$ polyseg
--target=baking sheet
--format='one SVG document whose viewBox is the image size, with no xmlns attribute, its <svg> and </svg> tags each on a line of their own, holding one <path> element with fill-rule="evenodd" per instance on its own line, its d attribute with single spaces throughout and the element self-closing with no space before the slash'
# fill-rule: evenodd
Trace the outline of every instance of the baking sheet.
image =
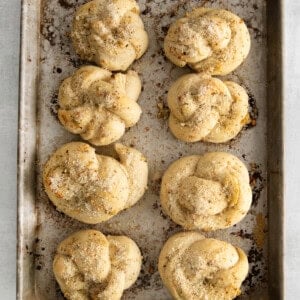
<svg viewBox="0 0 300 300">
<path fill-rule="evenodd" d="M 243 248 L 248 255 L 250 272 L 242 287 L 243 293 L 242 298 L 267 299 L 269 294 L 271 299 L 283 298 L 282 279 L 282 159 L 281 72 L 275 72 L 274 61 L 281 70 L 280 42 L 281 38 L 280 25 L 280 1 L 273 1 L 267 8 L 266 0 L 227 0 L 205 1 L 169 0 L 139 1 L 143 20 L 150 39 L 149 49 L 144 56 L 130 67 L 139 73 L 143 81 L 143 90 L 139 100 L 144 113 L 137 125 L 129 129 L 120 141 L 124 144 L 135 147 L 147 157 L 149 164 L 149 187 L 143 198 L 133 207 L 102 224 L 96 225 L 85 225 L 55 210 L 43 190 L 41 179 L 42 166 L 53 151 L 65 143 L 80 139 L 65 130 L 59 123 L 57 117 L 57 91 L 62 80 L 83 64 L 73 50 L 69 35 L 74 9 L 87 1 L 55 0 L 39 1 L 23 0 L 20 114 L 19 164 L 18 293 L 19 299 L 64 299 L 52 273 L 52 260 L 58 243 L 74 231 L 86 228 L 96 228 L 107 234 L 124 234 L 134 239 L 143 253 L 143 266 L 140 276 L 135 285 L 125 292 L 122 299 L 171 299 L 160 279 L 157 267 L 158 254 L 167 237 L 182 229 L 162 213 L 159 201 L 160 180 L 163 173 L 171 162 L 185 155 L 200 154 L 209 151 L 227 151 L 236 155 L 246 164 L 249 169 L 253 191 L 253 202 L 249 212 L 244 220 L 231 228 L 204 235 L 221 239 Z M 169 24 L 197 5 L 229 9 L 244 19 L 250 31 L 252 44 L 250 53 L 244 64 L 230 75 L 222 78 L 234 80 L 248 90 L 252 122 L 233 141 L 220 145 L 205 143 L 188 144 L 174 139 L 167 126 L 168 110 L 166 104 L 166 95 L 171 83 L 183 74 L 193 72 L 187 68 L 178 68 L 164 57 L 162 47 Z M 100 153 L 114 155 L 111 146 L 96 149 Z"/>
</svg>

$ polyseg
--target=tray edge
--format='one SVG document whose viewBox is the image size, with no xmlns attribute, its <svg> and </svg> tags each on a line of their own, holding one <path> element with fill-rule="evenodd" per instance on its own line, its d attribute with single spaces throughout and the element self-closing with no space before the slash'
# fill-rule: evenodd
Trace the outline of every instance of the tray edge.
<svg viewBox="0 0 300 300">
<path fill-rule="evenodd" d="M 268 156 L 267 160 L 268 184 L 268 228 L 269 232 L 268 237 L 268 249 L 269 295 L 270 299 L 284 299 L 284 208 L 284 176 L 283 169 L 284 163 L 283 159 L 284 155 L 284 136 L 283 103 L 284 99 L 283 88 L 284 84 L 283 65 L 283 0 L 278 0 L 267 4 L 267 53 L 268 57 L 267 62 L 267 139 L 268 148 L 267 150 Z"/>
<path fill-rule="evenodd" d="M 17 164 L 18 168 L 17 191 L 17 287 L 17 299 L 27 300 L 32 299 L 36 299 L 34 278 L 33 274 L 34 270 L 34 242 L 36 225 L 35 200 L 35 179 L 36 175 L 35 168 L 31 167 L 36 163 L 36 159 L 37 123 L 38 121 L 36 112 L 37 108 L 38 65 L 39 57 L 39 31 L 40 1 L 28 0 L 21 0 L 21 7 L 20 54 L 19 81 L 19 108 L 18 131 L 18 159 Z M 24 207 L 28 208 L 25 215 Z M 35 126 L 30 125 L 35 124 Z"/>
</svg>

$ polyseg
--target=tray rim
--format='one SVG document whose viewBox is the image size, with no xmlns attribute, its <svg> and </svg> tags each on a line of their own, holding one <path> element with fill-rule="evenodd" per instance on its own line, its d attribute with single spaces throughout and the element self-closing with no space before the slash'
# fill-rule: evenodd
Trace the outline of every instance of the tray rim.
<svg viewBox="0 0 300 300">
<path fill-rule="evenodd" d="M 269 145 L 267 151 L 267 170 L 268 174 L 267 179 L 268 195 L 267 199 L 268 203 L 268 246 L 268 275 L 269 283 L 268 287 L 270 299 L 285 299 L 284 272 L 284 253 L 285 241 L 284 237 L 285 233 L 284 226 L 285 215 L 284 208 L 284 96 L 283 43 L 284 39 L 283 35 L 284 17 L 284 0 L 278 0 L 267 4 L 267 53 L 268 57 L 267 62 L 267 145 Z M 277 239 L 277 247 L 270 247 L 270 245 L 274 245 Z M 276 199 L 276 201 L 271 200 Z"/>
<path fill-rule="evenodd" d="M 268 265 L 269 273 L 268 294 L 270 299 L 284 299 L 285 292 L 284 287 L 284 159 L 284 133 L 283 106 L 284 98 L 283 89 L 284 85 L 283 66 L 283 17 L 284 0 L 276 0 L 266 4 L 267 22 L 267 108 L 267 152 L 267 184 L 268 194 L 267 198 L 268 204 L 268 245 L 275 245 L 268 248 Z M 20 62 L 19 71 L 19 103 L 18 136 L 17 185 L 17 291 L 17 299 L 36 299 L 34 282 L 30 275 L 32 271 L 32 258 L 23 251 L 25 245 L 23 231 L 25 230 L 23 221 L 24 213 L 23 206 L 27 205 L 34 213 L 34 203 L 26 202 L 26 193 L 24 187 L 24 183 L 29 180 L 34 186 L 36 174 L 36 170 L 32 166 L 35 160 L 35 156 L 30 159 L 28 151 L 25 146 L 30 147 L 35 154 L 35 141 L 38 140 L 37 121 L 35 113 L 38 106 L 37 97 L 39 48 L 40 34 L 39 30 L 40 10 L 43 4 L 43 0 L 36 1 L 32 0 L 21 0 Z M 35 6 L 35 16 L 37 31 L 33 34 L 29 28 L 31 16 L 27 14 L 32 5 Z M 33 117 L 35 124 L 30 130 L 24 131 L 25 121 L 29 116 Z M 36 105 L 28 110 L 25 104 L 29 99 Z M 32 70 L 36 71 L 30 75 L 25 71 Z M 26 284 L 31 286 L 31 290 L 26 290 Z M 34 236 L 29 237 L 33 243 Z M 30 137 L 36 138 L 28 142 Z M 272 198 L 272 205 L 269 204 Z"/>
<path fill-rule="evenodd" d="M 24 300 L 36 299 L 34 283 L 31 274 L 33 270 L 33 258 L 23 251 L 26 246 L 25 239 L 23 231 L 25 230 L 23 220 L 24 215 L 23 206 L 27 204 L 31 213 L 35 211 L 35 204 L 26 200 L 26 191 L 24 187 L 26 182 L 30 181 L 32 189 L 34 189 L 36 174 L 36 168 L 31 166 L 36 162 L 35 146 L 38 138 L 37 131 L 37 120 L 36 116 L 37 106 L 38 67 L 39 51 L 39 20 L 41 4 L 41 0 L 35 2 L 34 0 L 21 0 L 20 43 L 19 88 L 18 133 L 17 181 L 17 261 L 16 265 L 17 271 L 17 276 L 16 285 L 17 291 L 16 298 Z M 29 130 L 23 130 L 26 125 L 25 118 L 32 118 L 34 124 L 31 128 L 32 132 Z M 28 11 L 31 6 L 35 7 L 35 15 L 28 15 Z M 36 106 L 27 108 L 25 104 L 28 99 Z M 30 21 L 35 24 L 36 32 L 32 32 L 30 26 Z M 31 158 L 28 149 L 30 146 L 34 154 Z M 34 70 L 33 74 L 25 72 L 29 70 Z M 30 237 L 30 243 L 34 240 L 34 235 Z M 31 233 L 34 233 L 34 229 L 30 229 Z M 30 140 L 31 136 L 35 140 Z M 32 289 L 27 289 L 29 285 Z M 34 23 L 35 19 L 38 22 Z"/>
</svg>

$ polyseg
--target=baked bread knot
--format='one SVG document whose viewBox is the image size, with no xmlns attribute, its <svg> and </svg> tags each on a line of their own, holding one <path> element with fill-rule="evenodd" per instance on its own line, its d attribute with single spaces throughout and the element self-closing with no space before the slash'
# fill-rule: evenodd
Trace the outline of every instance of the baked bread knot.
<svg viewBox="0 0 300 300">
<path fill-rule="evenodd" d="M 248 54 L 250 49 L 250 37 L 249 32 L 243 20 L 233 13 L 226 10 L 206 8 L 201 7 L 195 9 L 173 23 L 170 27 L 164 42 L 164 48 L 166 56 L 176 65 L 182 67 L 187 64 L 192 68 L 198 72 L 205 72 L 214 75 L 226 75 L 234 70 L 244 61 Z"/>
<path fill-rule="evenodd" d="M 78 70 L 70 77 L 64 80 L 60 87 L 58 96 L 59 104 L 58 117 L 63 126 L 69 131 L 75 134 L 79 134 L 84 139 L 95 145 L 107 145 L 116 141 L 124 134 L 126 128 L 131 127 L 137 123 L 141 114 L 141 107 L 136 103 L 141 91 L 141 82 L 136 72 L 129 70 L 126 74 L 118 73 L 114 74 L 104 69 L 93 66 L 84 66 Z"/>
<path fill-rule="evenodd" d="M 228 300 L 233 299 L 241 293 L 240 287 L 248 272 L 248 262 L 247 257 L 242 250 L 226 242 L 214 239 L 207 238 L 196 232 L 184 232 L 173 235 L 166 243 L 160 253 L 158 267 L 160 275 L 165 285 L 176 300 Z"/>
<path fill-rule="evenodd" d="M 96 230 L 83 230 L 73 234 L 66 239 L 58 246 L 53 265 L 54 274 L 65 297 L 70 300 L 88 300 L 92 299 L 111 300 L 120 300 L 124 290 L 128 289 L 136 280 L 140 272 L 141 266 L 141 254 L 139 249 L 133 240 L 125 236 L 106 236 Z"/>
<path fill-rule="evenodd" d="M 148 36 L 144 28 L 144 24 L 140 16 L 140 10 L 138 5 L 135 0 L 93 0 L 81 6 L 76 13 L 73 22 L 71 36 L 75 50 L 79 54 L 82 59 L 95 62 L 98 65 L 109 70 L 114 71 L 120 70 L 125 71 L 132 64 L 134 60 L 139 59 L 144 53 L 148 46 Z"/>
<path fill-rule="evenodd" d="M 244 88 L 232 81 L 223 81 L 206 74 L 188 74 L 179 78 L 171 87 L 168 94 L 168 103 L 170 110 L 169 126 L 173 134 L 179 139 L 188 142 L 192 142 L 203 141 L 217 143 L 224 143 L 236 137 L 243 127 L 250 119 L 248 111 L 248 96 Z"/>
<path fill-rule="evenodd" d="M 148 169 L 145 157 L 138 151 L 120 144 L 115 144 L 115 149 L 119 157 L 119 161 L 111 157 L 100 155 L 95 153 L 95 149 L 87 144 L 79 142 L 72 142 L 65 145 L 55 151 L 45 165 L 43 173 L 43 181 L 46 193 L 57 208 L 59 210 L 71 217 L 85 223 L 94 224 L 106 221 L 121 211 L 134 205 L 143 195 L 147 187 L 147 183 Z"/>
<path fill-rule="evenodd" d="M 252 198 L 252 193 L 249 181 L 249 175 L 246 167 L 238 158 L 228 153 L 220 152 L 212 152 L 201 155 L 196 155 L 184 157 L 174 162 L 167 170 L 163 176 L 160 196 L 162 208 L 166 214 L 170 216 L 173 221 L 187 229 L 198 229 L 206 231 L 210 231 L 229 227 L 239 222 L 247 213 L 250 207 Z"/>
</svg>

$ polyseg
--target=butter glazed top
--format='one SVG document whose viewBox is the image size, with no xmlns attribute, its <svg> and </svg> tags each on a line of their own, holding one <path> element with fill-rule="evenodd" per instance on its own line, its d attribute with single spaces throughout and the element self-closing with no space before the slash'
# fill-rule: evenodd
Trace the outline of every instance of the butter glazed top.
<svg viewBox="0 0 300 300">
<path fill-rule="evenodd" d="M 141 57 L 148 47 L 148 37 L 141 19 L 139 15 L 140 11 L 138 4 L 133 0 L 93 0 L 80 7 L 76 13 L 73 23 L 72 31 L 71 35 L 76 52 L 80 55 L 82 59 L 94 62 L 100 66 L 112 71 L 120 70 L 124 71 L 137 59 Z"/>
<path fill-rule="evenodd" d="M 200 155 L 186 156 L 174 162 L 167 170 L 163 176 L 161 190 L 161 202 L 163 210 L 169 215 L 174 222 L 181 225 L 186 229 L 200 229 L 206 231 L 210 231 L 229 227 L 237 223 L 243 219 L 247 213 L 250 207 L 252 199 L 252 194 L 249 182 L 249 176 L 247 168 L 238 158 L 231 154 L 223 152 L 213 152 Z"/>
<path fill-rule="evenodd" d="M 220 143 L 226 142 L 235 137 L 249 120 L 248 107 L 248 96 L 244 88 L 232 81 L 222 81 L 207 74 L 188 74 L 179 78 L 171 87 L 168 93 L 168 104 L 171 111 L 169 121 L 169 125 L 172 132 L 178 139 L 188 142 L 207 141 L 207 142 Z"/>
<path fill-rule="evenodd" d="M 172 295 L 177 300 L 230 300 L 235 298 L 241 293 L 240 287 L 248 272 L 248 264 L 247 257 L 242 250 L 226 242 L 210 238 L 206 238 L 197 232 L 183 232 L 174 235 L 166 242 L 160 254 L 158 267 L 160 275 L 164 283 Z"/>
<path fill-rule="evenodd" d="M 242 19 L 229 11 L 220 9 L 213 9 L 200 7 L 195 9 L 176 21 L 170 27 L 164 42 L 165 55 L 175 64 L 182 67 L 187 64 L 192 68 L 198 72 L 204 72 L 213 75 L 225 75 L 233 71 L 242 63 L 249 53 L 250 47 L 250 36 L 247 27 Z"/>
<path fill-rule="evenodd" d="M 141 89 L 141 82 L 136 72 L 130 70 L 125 73 L 116 73 L 112 74 L 110 71 L 94 66 L 84 66 L 79 69 L 71 76 L 65 79 L 60 87 L 58 96 L 59 104 L 58 116 L 60 121 L 66 129 L 75 134 L 80 134 L 82 138 L 95 145 L 107 145 L 116 141 L 124 134 L 126 128 L 130 127 L 136 124 L 140 117 L 141 113 L 141 109 L 137 102 Z"/>
<path fill-rule="evenodd" d="M 95 149 L 87 144 L 79 142 L 73 142 L 64 145 L 54 152 L 45 165 L 43 172 L 43 181 L 46 192 L 50 199 L 59 210 L 72 217 L 82 222 L 93 224 L 99 223 L 109 219 L 121 211 L 133 205 L 141 198 L 145 191 L 147 186 L 148 167 L 145 157 L 138 151 L 120 144 L 115 144 L 115 149 L 119 157 L 120 162 L 112 157 L 96 154 Z"/>
<path fill-rule="evenodd" d="M 141 266 L 141 254 L 139 249 L 133 240 L 125 236 L 104 236 L 101 232 L 94 230 L 83 230 L 73 234 L 60 243 L 57 249 L 53 264 L 53 270 L 56 278 L 67 300 L 89 300 L 93 299 L 110 300 L 120 300 L 125 289 L 128 289 L 136 280 L 139 274 Z"/>
</svg>

